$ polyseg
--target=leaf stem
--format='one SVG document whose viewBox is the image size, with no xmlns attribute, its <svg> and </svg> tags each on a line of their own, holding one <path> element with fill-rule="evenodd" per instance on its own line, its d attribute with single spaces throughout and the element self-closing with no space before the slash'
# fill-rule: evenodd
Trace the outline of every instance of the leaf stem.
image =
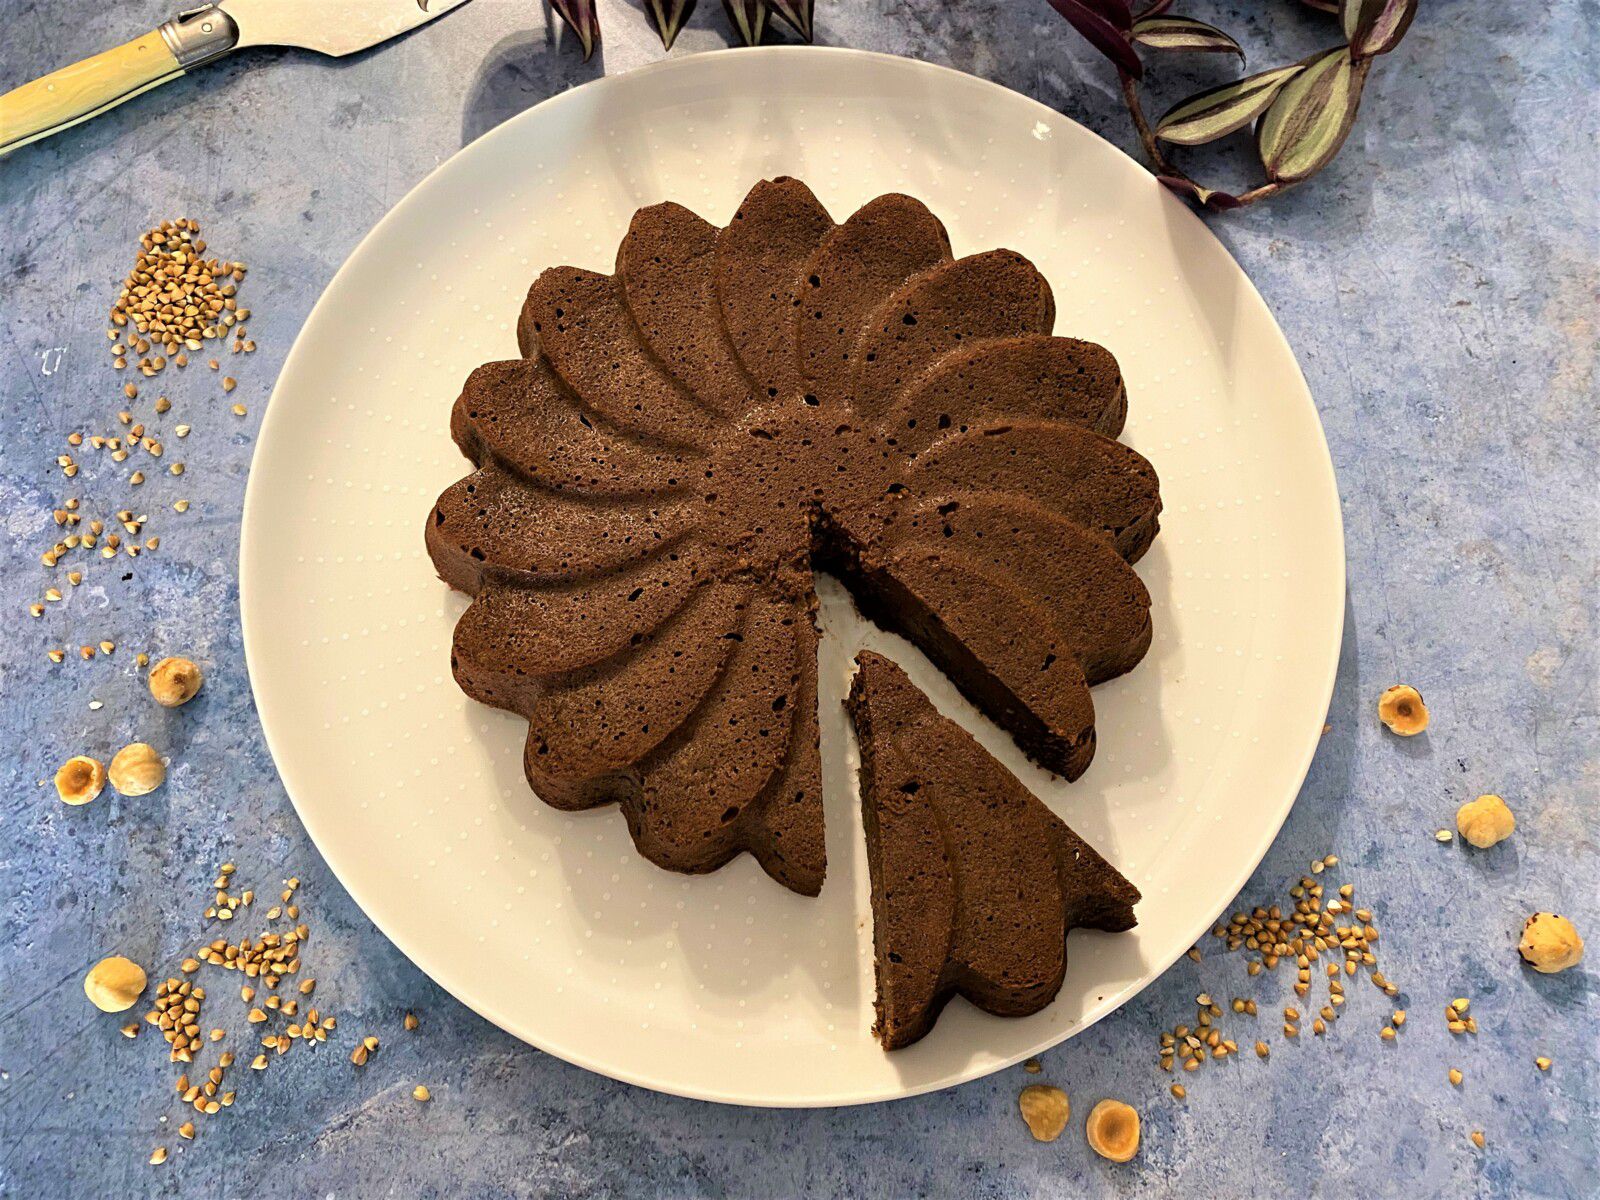
<svg viewBox="0 0 1600 1200">
<path fill-rule="evenodd" d="M 1182 176 L 1182 172 L 1175 169 L 1166 159 L 1144 114 L 1138 93 L 1137 83 L 1126 71 L 1118 70 L 1124 100 L 1142 144 L 1158 174 Z"/>
<path fill-rule="evenodd" d="M 1240 207 L 1269 198 L 1280 193 L 1288 188 L 1290 184 L 1280 181 L 1273 181 L 1261 185 L 1239 194 L 1236 198 Z"/>
</svg>

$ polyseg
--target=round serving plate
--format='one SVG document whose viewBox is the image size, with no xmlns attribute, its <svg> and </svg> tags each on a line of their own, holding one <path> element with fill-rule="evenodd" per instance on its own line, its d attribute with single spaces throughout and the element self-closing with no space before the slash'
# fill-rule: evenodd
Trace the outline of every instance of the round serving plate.
<svg viewBox="0 0 1600 1200">
<path fill-rule="evenodd" d="M 372 230 L 336 275 L 302 330 L 275 390 L 255 454 L 244 515 L 240 589 L 248 663 L 263 726 L 288 791 L 319 850 L 370 918 L 420 967 L 465 1004 L 526 1041 L 581 1066 L 658 1090 L 743 1105 L 836 1105 L 891 1099 L 967 1081 L 1044 1050 L 1117 1008 L 1198 939 L 1258 865 L 1293 802 L 1318 740 L 1335 672 L 1343 613 L 1342 529 L 1334 476 L 1316 412 L 1290 348 L 1251 282 L 1201 222 L 1126 155 L 1061 115 L 999 86 L 925 63 L 840 49 L 770 48 L 698 55 L 592 83 L 545 101 L 468 146 L 425 179 Z M 614 808 L 571 815 L 540 804 L 521 777 L 522 720 L 468 701 L 449 677 L 450 633 L 466 602 L 438 582 L 423 546 L 423 524 L 438 493 L 468 469 L 448 435 L 449 408 L 473 366 L 516 355 L 514 323 L 528 284 L 543 267 L 564 263 L 607 271 L 634 209 L 670 198 L 723 225 L 754 181 L 786 173 L 807 181 L 837 220 L 884 191 L 914 194 L 946 222 L 957 255 L 1005 245 L 1032 259 L 1056 289 L 1057 331 L 1105 343 L 1120 359 L 1131 399 L 1125 440 L 1152 459 L 1163 481 L 1163 533 L 1137 568 L 1154 595 L 1155 644 L 1137 671 L 1095 690 L 1099 753 L 1085 777 L 1070 786 L 1035 769 L 906 643 L 861 621 L 840 588 L 823 585 L 821 698 L 830 875 L 819 899 L 801 899 L 768 880 L 747 856 L 706 877 L 666 874 L 637 855 Z M 955 1000 L 923 1042 L 889 1056 L 872 1039 L 871 919 L 855 783 L 855 747 L 840 705 L 856 650 L 881 648 L 1144 891 L 1133 934 L 1074 933 L 1061 996 L 1033 1018 L 1002 1021 Z"/>
</svg>

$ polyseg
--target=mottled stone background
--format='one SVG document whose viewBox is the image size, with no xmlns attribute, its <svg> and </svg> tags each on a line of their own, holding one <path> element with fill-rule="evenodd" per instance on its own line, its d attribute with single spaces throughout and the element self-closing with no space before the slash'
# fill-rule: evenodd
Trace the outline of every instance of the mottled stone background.
<svg viewBox="0 0 1600 1200">
<path fill-rule="evenodd" d="M 1336 1035 L 1206 1070 L 1179 1106 L 1153 1063 L 1155 1030 L 1191 1015 L 1195 992 L 1259 995 L 1264 1015 L 1288 1000 L 1288 978 L 1246 989 L 1241 956 L 1184 961 L 1121 1012 L 1047 1056 L 1043 1078 L 1068 1088 L 1079 1116 L 1058 1144 L 1034 1144 L 1015 1114 L 1020 1068 L 949 1092 L 869 1109 L 793 1113 L 728 1109 L 646 1093 L 572 1068 L 508 1038 L 444 996 L 373 929 L 309 846 L 266 753 L 249 696 L 238 632 L 235 539 L 255 427 L 282 359 L 321 288 L 365 231 L 429 170 L 476 135 L 560 90 L 661 56 L 637 3 L 600 0 L 606 48 L 586 65 L 531 0 L 478 0 L 412 36 L 344 62 L 273 50 L 239 55 L 0 162 L 0 519 L 8 568 L 0 582 L 0 1193 L 21 1197 L 206 1196 L 1313 1196 L 1586 1196 L 1596 1194 L 1597 998 L 1593 966 L 1546 979 L 1519 967 L 1513 944 L 1528 911 L 1565 910 L 1600 939 L 1596 893 L 1597 209 L 1596 4 L 1427 1 L 1407 41 L 1373 73 L 1356 133 L 1326 175 L 1275 203 L 1213 222 L 1277 313 L 1311 381 L 1338 468 L 1349 542 L 1349 609 L 1331 729 L 1287 827 L 1241 901 L 1272 900 L 1312 855 L 1335 851 L 1383 926 L 1385 961 L 1413 1014 L 1397 1045 L 1376 1038 L 1385 1003 L 1357 987 Z M 26 615 L 46 584 L 37 556 L 54 538 L 48 510 L 70 493 L 98 511 L 123 506 L 123 474 L 101 460 L 68 486 L 52 463 L 70 429 L 104 424 L 121 400 L 105 356 L 104 313 L 139 230 L 179 213 L 200 218 L 216 251 L 248 260 L 255 357 L 234 359 L 249 417 L 231 418 L 203 368 L 164 385 L 193 421 L 184 479 L 155 478 L 138 497 L 167 544 L 131 572 L 99 568 L 41 621 Z M 316 931 L 307 958 L 344 1030 L 384 1029 L 385 1050 L 362 1072 L 328 1049 L 241 1083 L 239 1102 L 187 1144 L 173 1136 L 180 1114 L 157 1038 L 126 1042 L 78 988 L 85 967 L 113 948 L 165 965 L 192 946 L 200 891 L 225 857 L 256 881 L 298 874 Z M 1110 73 L 1040 0 L 819 0 L 819 40 L 943 62 L 1024 91 L 1132 149 Z M 152 26 L 170 12 L 156 1 L 6 0 L 0 42 L 0 86 L 9 86 Z M 72 752 L 108 752 L 139 736 L 173 755 L 172 779 L 153 797 L 67 809 L 39 781 Z M 1178 6 L 1234 31 L 1264 68 L 1333 41 L 1328 20 L 1288 0 Z M 130 661 L 133 650 L 188 651 L 211 667 L 206 691 L 181 714 L 153 713 Z M 1459 801 L 1490 789 L 1506 795 L 1521 818 L 1516 838 L 1487 854 L 1434 843 Z M 1114 1168 L 1087 1152 L 1078 1118 L 1107 1093 L 1140 1105 L 1146 1142 L 1137 1162 Z M 1399 679 L 1421 686 L 1436 714 L 1429 736 L 1400 744 L 1373 720 L 1373 698 Z M 1220 61 L 1159 63 L 1151 103 L 1158 109 L 1230 70 Z M 674 53 L 710 51 L 725 40 L 720 6 L 705 0 Z M 107 638 L 121 643 L 112 660 L 50 666 L 45 647 Z M 1483 1033 L 1452 1041 L 1439 1012 L 1456 995 L 1471 996 Z M 241 1029 L 231 975 L 212 1012 Z M 1218 162 L 1215 182 L 1244 181 L 1246 155 Z M 164 1168 L 144 1164 L 157 1142 L 174 1148 Z M 423 1018 L 417 1035 L 397 1031 L 406 1008 Z M 426 1108 L 409 1099 L 417 1080 L 433 1089 Z"/>
</svg>

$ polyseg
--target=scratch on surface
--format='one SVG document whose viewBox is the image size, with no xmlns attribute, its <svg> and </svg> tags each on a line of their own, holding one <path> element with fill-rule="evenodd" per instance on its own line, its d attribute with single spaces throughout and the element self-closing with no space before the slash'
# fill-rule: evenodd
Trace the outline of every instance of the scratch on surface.
<svg viewBox="0 0 1600 1200">
<path fill-rule="evenodd" d="M 12 354 L 22 366 L 18 374 L 27 381 L 31 397 L 39 409 L 42 421 L 47 425 L 53 420 L 53 413 L 32 371 L 26 368 L 25 361 L 20 358 L 20 351 L 13 341 L 11 345 Z M 8 328 L 8 342 L 12 341 L 13 331 Z"/>
<path fill-rule="evenodd" d="M 82 973 L 81 969 L 74 969 L 53 984 L 39 991 L 30 999 L 18 1007 L 6 1013 L 0 1015 L 0 1026 L 25 1012 L 51 995 L 68 981 L 79 977 Z"/>
</svg>

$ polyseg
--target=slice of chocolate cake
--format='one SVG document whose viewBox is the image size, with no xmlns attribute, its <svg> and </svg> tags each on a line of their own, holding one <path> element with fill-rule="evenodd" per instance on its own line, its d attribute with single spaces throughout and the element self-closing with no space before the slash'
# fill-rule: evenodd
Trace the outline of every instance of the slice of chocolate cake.
<svg viewBox="0 0 1600 1200">
<path fill-rule="evenodd" d="M 629 314 L 655 358 L 704 405 L 722 416 L 738 416 L 755 400 L 754 383 L 735 352 L 723 321 L 716 286 L 716 248 L 719 230 L 684 207 L 669 202 L 638 210 L 617 253 L 617 278 L 622 281 Z"/>
<path fill-rule="evenodd" d="M 887 1051 L 904 1047 L 928 1034 L 944 1005 L 957 994 L 996 1016 L 1021 1016 L 1037 1012 L 1053 1000 L 1065 976 L 1067 934 L 1076 927 L 1119 932 L 1133 927 L 1139 892 L 955 723 L 941 716 L 896 665 L 876 653 L 862 652 L 846 704 L 859 737 L 862 812 L 867 835 L 877 981 L 875 1033 Z"/>
<path fill-rule="evenodd" d="M 551 266 L 531 286 L 516 329 L 523 359 L 486 364 L 471 374 L 451 416 L 452 436 L 477 469 L 444 492 L 427 519 L 426 545 L 444 581 L 474 596 L 453 638 L 452 671 L 468 695 L 526 718 L 525 773 L 541 799 L 563 809 L 618 802 L 640 853 L 669 870 L 708 871 L 746 851 L 787 888 L 815 895 L 826 872 L 817 731 L 813 571 L 835 571 L 870 617 L 912 639 L 1037 762 L 1073 778 L 1088 767 L 1096 742 L 1089 686 L 1135 666 L 1151 641 L 1150 598 L 1131 566 L 1156 536 L 1161 498 L 1151 464 L 1117 441 L 1127 402 L 1116 360 L 1101 347 L 1052 334 L 1055 304 L 1048 282 L 1022 254 L 1002 249 L 954 258 L 943 224 L 913 197 L 881 195 L 838 226 L 801 181 L 783 178 L 756 184 L 722 229 L 671 201 L 637 211 L 618 250 L 614 274 Z"/>
<path fill-rule="evenodd" d="M 1156 474 L 1147 460 L 1125 445 L 1076 425 L 1031 418 L 994 421 L 953 430 L 918 456 L 907 478 L 942 496 L 944 505 L 956 497 L 1007 496 L 1019 477 L 1030 479 L 1029 500 L 1110 541 L 1128 562 L 1136 561 L 1148 549 L 1156 533 L 1160 503 Z"/>
<path fill-rule="evenodd" d="M 1126 416 L 1127 394 L 1115 359 L 1103 346 L 1074 339 L 1036 334 L 983 340 L 953 349 L 933 361 L 910 387 L 903 388 L 883 423 L 903 449 L 913 455 L 960 422 L 1034 417 L 1079 424 L 1112 439 L 1120 434 Z"/>
<path fill-rule="evenodd" d="M 994 250 L 939 265 L 911 279 L 864 317 L 853 355 L 852 401 L 858 411 L 875 417 L 940 357 L 964 343 L 1020 334 L 1048 334 L 1054 322 L 1054 302 L 1050 286 L 1029 260 L 1011 250 Z"/>
<path fill-rule="evenodd" d="M 714 277 L 724 326 L 759 395 L 769 398 L 801 396 L 805 389 L 793 328 L 795 301 L 808 264 L 835 224 L 805 184 L 788 176 L 758 183 L 747 195 L 727 227 L 718 233 Z"/>
<path fill-rule="evenodd" d="M 943 224 L 916 199 L 892 193 L 870 201 L 824 239 L 797 286 L 794 343 L 810 397 L 827 408 L 846 402 L 856 361 L 853 355 L 870 312 L 914 276 L 950 259 L 950 244 Z"/>
</svg>

